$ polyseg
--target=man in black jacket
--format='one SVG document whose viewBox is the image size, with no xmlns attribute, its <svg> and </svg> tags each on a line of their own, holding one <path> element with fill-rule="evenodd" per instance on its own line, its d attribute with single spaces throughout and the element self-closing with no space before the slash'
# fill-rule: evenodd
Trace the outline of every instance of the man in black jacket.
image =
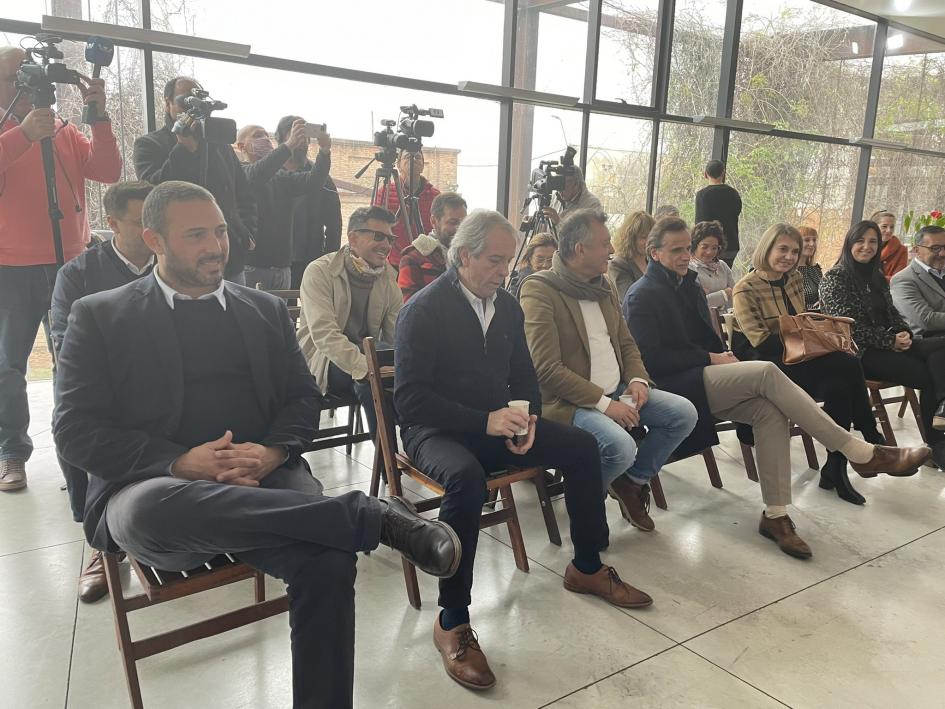
<svg viewBox="0 0 945 709">
<path fill-rule="evenodd" d="M 283 169 L 284 164 L 291 158 L 293 151 L 308 144 L 304 119 L 297 119 L 292 125 L 287 140 L 274 149 L 268 132 L 259 125 L 247 125 L 239 131 L 237 146 L 247 159 L 243 166 L 257 202 L 258 224 L 255 249 L 248 254 L 248 264 L 245 271 L 248 286 L 260 284 L 267 290 L 289 289 L 291 285 L 291 266 L 293 250 L 293 215 L 297 197 L 307 201 L 317 201 L 328 177 L 331 158 L 331 137 L 323 131 L 318 137 L 319 151 L 312 170 L 291 172 Z"/>
<path fill-rule="evenodd" d="M 436 576 L 449 576 L 458 567 L 460 547 L 455 534 L 444 523 L 422 520 L 402 498 L 374 499 L 357 492 L 326 498 L 300 455 L 313 435 L 321 400 L 297 344 L 294 329 L 282 299 L 222 281 L 228 250 L 227 225 L 211 194 L 201 187 L 171 180 L 156 187 L 143 206 L 144 238 L 158 257 L 153 274 L 121 288 L 85 297 L 74 304 L 59 361 L 54 437 L 63 458 L 92 474 L 84 522 L 88 543 L 101 550 L 124 550 L 150 567 L 169 570 L 190 570 L 225 552 L 289 584 L 294 707 L 351 707 L 353 690 L 355 553 L 385 543 Z"/>
<path fill-rule="evenodd" d="M 173 125 L 184 110 L 179 99 L 190 95 L 192 90 L 202 88 L 193 78 L 175 77 L 164 86 L 165 124 L 163 128 L 135 139 L 133 156 L 137 177 L 156 185 L 169 180 L 180 180 L 200 184 L 201 152 L 207 150 L 207 173 L 203 186 L 213 194 L 225 217 L 229 231 L 231 248 L 225 276 L 227 280 L 245 285 L 243 270 L 246 263 L 247 252 L 253 250 L 257 225 L 256 202 L 239 161 L 230 145 L 208 142 L 191 132 L 175 135 L 172 131 Z"/>
<path fill-rule="evenodd" d="M 143 241 L 141 220 L 143 201 L 154 188 L 150 183 L 139 181 L 113 184 L 104 194 L 103 205 L 108 225 L 114 234 L 111 240 L 96 244 L 66 264 L 58 272 L 52 296 L 51 319 L 51 336 L 56 352 L 61 348 L 69 314 L 73 303 L 84 296 L 119 287 L 150 273 L 154 263 L 154 254 Z M 79 597 L 82 602 L 91 603 L 107 595 L 107 584 L 101 551 L 93 550 L 90 561 L 79 577 Z M 59 457 L 60 467 L 66 481 L 73 517 L 76 522 L 82 522 L 88 481 L 87 473 Z"/>
<path fill-rule="evenodd" d="M 695 222 L 710 221 L 719 221 L 722 225 L 726 243 L 726 250 L 718 256 L 731 267 L 739 251 L 739 219 L 742 209 L 742 203 L 740 195 L 736 189 L 725 183 L 725 164 L 718 160 L 711 160 L 706 165 L 704 175 L 709 183 L 697 192 L 695 198 Z"/>
<path fill-rule="evenodd" d="M 619 607 L 638 608 L 653 603 L 648 595 L 621 581 L 614 569 L 601 563 L 600 552 L 609 545 L 597 439 L 583 430 L 542 419 L 539 386 L 525 338 L 523 313 L 516 300 L 502 288 L 516 245 L 516 229 L 499 213 L 477 209 L 463 222 L 452 241 L 449 254 L 451 269 L 413 297 L 402 309 L 396 329 L 394 399 L 405 449 L 418 467 L 446 489 L 438 517 L 455 529 L 463 545 L 463 559 L 455 576 L 440 583 L 439 605 L 443 608 L 434 624 L 434 641 L 450 678 L 471 689 L 487 689 L 496 682 L 469 622 L 473 568 L 482 506 L 487 499 L 486 474 L 513 466 L 556 467 L 565 473 L 565 496 L 576 555 L 565 571 L 564 586 L 570 591 L 597 595 Z M 509 406 L 521 400 L 530 413 Z"/>
<path fill-rule="evenodd" d="M 302 197 L 296 198 L 293 208 L 292 223 L 292 247 L 291 288 L 299 290 L 304 272 L 308 264 L 326 254 L 338 251 L 341 247 L 342 215 L 339 195 L 335 184 L 329 176 L 316 199 Z M 307 138 L 304 143 L 291 151 L 291 156 L 285 163 L 283 168 L 286 173 L 311 172 L 317 165 L 307 158 L 309 143 Z M 285 143 L 295 122 L 302 118 L 289 115 L 280 119 L 275 135 L 278 144 Z"/>
</svg>

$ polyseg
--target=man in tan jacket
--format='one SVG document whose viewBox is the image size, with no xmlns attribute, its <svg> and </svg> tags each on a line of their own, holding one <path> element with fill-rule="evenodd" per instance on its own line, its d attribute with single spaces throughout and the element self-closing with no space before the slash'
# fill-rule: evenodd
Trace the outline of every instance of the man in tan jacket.
<svg viewBox="0 0 945 709">
<path fill-rule="evenodd" d="M 397 272 L 387 261 L 394 238 L 392 226 L 396 218 L 383 207 L 358 208 L 349 219 L 348 244 L 335 253 L 327 254 L 308 265 L 302 278 L 300 325 L 297 336 L 303 353 L 322 394 L 357 395 L 368 419 L 369 430 L 373 438 L 376 430 L 376 417 L 369 384 L 366 380 L 367 364 L 362 346 L 363 338 L 370 336 L 382 343 L 393 343 L 396 320 L 403 303 L 397 283 Z"/>
<path fill-rule="evenodd" d="M 582 428 L 595 436 L 600 450 L 603 488 L 617 499 L 626 520 L 643 531 L 652 531 L 655 525 L 649 515 L 649 483 L 675 449 L 691 432 L 699 416 L 693 404 L 683 397 L 652 388 L 638 348 L 622 316 L 615 291 L 606 276 L 610 254 L 614 253 L 604 214 L 600 210 L 584 209 L 568 214 L 558 229 L 559 247 L 551 269 L 528 277 L 521 287 L 520 302 L 524 312 L 526 336 L 540 385 L 545 418 Z M 647 434 L 639 448 L 629 429 L 646 426 Z"/>
</svg>

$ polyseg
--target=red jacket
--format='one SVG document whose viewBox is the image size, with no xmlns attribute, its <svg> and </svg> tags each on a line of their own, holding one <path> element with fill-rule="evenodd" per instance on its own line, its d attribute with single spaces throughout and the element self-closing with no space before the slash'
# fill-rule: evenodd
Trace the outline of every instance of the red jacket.
<svg viewBox="0 0 945 709">
<path fill-rule="evenodd" d="M 430 233 L 433 227 L 431 214 L 432 204 L 435 197 L 440 194 L 439 190 L 421 176 L 418 205 L 422 224 L 422 233 Z M 400 218 L 393 228 L 393 232 L 397 238 L 388 257 L 389 262 L 396 267 L 399 267 L 402 252 L 410 245 L 410 239 L 407 234 L 404 222 Z M 385 207 L 395 215 L 400 206 L 400 200 L 395 188 L 389 189 L 385 188 L 378 193 L 375 205 Z"/>
<path fill-rule="evenodd" d="M 896 236 L 892 236 L 882 247 L 881 256 L 882 269 L 887 282 L 897 273 L 905 268 L 908 263 L 908 249 Z"/>
<path fill-rule="evenodd" d="M 403 298 L 405 303 L 418 291 L 431 283 L 438 277 L 447 270 L 446 258 L 435 236 L 422 234 L 402 252 L 399 267 L 398 284 L 403 294 Z"/>
<path fill-rule="evenodd" d="M 55 263 L 56 259 L 48 210 L 40 143 L 31 143 L 17 123 L 11 119 L 0 130 L 0 266 L 22 266 Z M 106 183 L 115 183 L 120 177 L 123 162 L 109 121 L 92 125 L 92 143 L 72 124 L 61 125 L 52 141 L 56 158 L 56 182 L 60 207 L 63 214 L 61 226 L 64 257 L 67 262 L 83 251 L 90 239 L 90 231 L 86 210 L 86 178 Z"/>
</svg>

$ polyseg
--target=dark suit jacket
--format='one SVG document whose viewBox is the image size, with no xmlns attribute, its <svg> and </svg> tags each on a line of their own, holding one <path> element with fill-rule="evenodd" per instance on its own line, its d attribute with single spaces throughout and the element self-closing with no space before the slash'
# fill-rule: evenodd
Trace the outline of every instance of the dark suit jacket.
<svg viewBox="0 0 945 709">
<path fill-rule="evenodd" d="M 703 378 L 703 369 L 710 364 L 709 352 L 722 352 L 725 348 L 712 327 L 705 293 L 696 280 L 696 273 L 690 270 L 678 286 L 675 276 L 657 262 L 651 261 L 644 276 L 629 288 L 623 306 L 623 312 L 650 376 L 658 387 L 689 399 L 697 407 L 699 419 L 693 431 L 675 452 L 678 457 L 688 456 L 718 443 L 714 417 L 709 409 Z"/>
<path fill-rule="evenodd" d="M 188 449 L 173 442 L 182 413 L 183 385 L 181 356 L 169 308 L 153 274 L 120 288 L 84 297 L 73 305 L 66 338 L 59 356 L 56 382 L 57 404 L 52 427 L 58 451 L 66 461 L 91 474 L 84 524 L 87 539 L 94 548 L 116 550 L 105 524 L 105 507 L 110 496 L 129 484 L 154 477 L 168 476 L 171 463 Z M 304 447 L 313 439 L 320 410 L 320 395 L 299 349 L 284 301 L 268 294 L 226 282 L 227 307 L 233 309 L 245 340 L 258 399 L 270 422 L 268 434 L 258 444 L 287 446 L 291 460 L 298 459 Z"/>
</svg>

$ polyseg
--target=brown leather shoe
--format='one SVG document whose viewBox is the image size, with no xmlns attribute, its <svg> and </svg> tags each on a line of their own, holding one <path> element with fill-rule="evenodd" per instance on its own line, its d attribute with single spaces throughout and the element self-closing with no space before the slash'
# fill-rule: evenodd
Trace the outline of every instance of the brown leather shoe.
<svg viewBox="0 0 945 709">
<path fill-rule="evenodd" d="M 25 467 L 25 461 L 14 459 L 0 460 L 0 491 L 8 492 L 26 488 L 27 482 Z"/>
<path fill-rule="evenodd" d="M 775 541 L 783 552 L 796 558 L 805 559 L 812 557 L 812 552 L 810 548 L 796 533 L 796 528 L 789 516 L 768 518 L 763 511 L 759 525 L 759 534 Z"/>
<path fill-rule="evenodd" d="M 874 477 L 881 472 L 893 476 L 910 476 L 915 474 L 920 466 L 931 456 L 932 451 L 928 446 L 904 447 L 900 448 L 876 445 L 874 449 L 874 453 L 872 459 L 866 463 L 860 464 L 850 462 L 851 467 L 862 477 Z"/>
<path fill-rule="evenodd" d="M 491 689 L 496 684 L 496 679 L 489 666 L 486 658 L 479 645 L 477 635 L 468 623 L 460 625 L 448 631 L 442 628 L 438 612 L 434 627 L 434 643 L 442 658 L 445 670 L 450 678 L 467 688 L 477 690 Z"/>
<path fill-rule="evenodd" d="M 569 563 L 565 573 L 563 586 L 568 590 L 577 593 L 589 594 L 598 596 L 615 606 L 626 608 L 643 608 L 652 605 L 652 598 L 644 592 L 622 581 L 614 568 L 604 564 L 599 571 L 593 574 L 584 574 L 577 569 L 573 563 Z"/>
<path fill-rule="evenodd" d="M 108 595 L 107 580 L 102 552 L 94 549 L 91 558 L 88 564 L 80 575 L 78 585 L 78 595 L 80 600 L 85 603 L 93 603 Z"/>
<path fill-rule="evenodd" d="M 612 482 L 608 489 L 611 497 L 617 500 L 620 506 L 623 517 L 634 526 L 644 531 L 653 531 L 655 524 L 648 514 L 650 502 L 650 486 L 637 484 L 624 475 L 621 475 Z"/>
</svg>

